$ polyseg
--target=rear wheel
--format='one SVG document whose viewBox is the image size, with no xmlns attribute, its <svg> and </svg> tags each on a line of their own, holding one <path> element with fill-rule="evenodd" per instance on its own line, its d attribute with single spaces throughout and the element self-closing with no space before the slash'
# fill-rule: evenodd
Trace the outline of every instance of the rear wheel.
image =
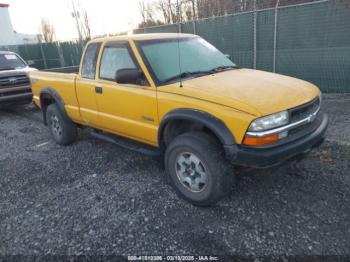
<svg viewBox="0 0 350 262">
<path fill-rule="evenodd" d="M 47 109 L 46 114 L 46 118 L 52 135 L 56 143 L 62 145 L 68 145 L 72 143 L 76 140 L 77 136 L 77 128 L 75 124 L 69 120 L 65 119 L 65 117 L 63 117 L 61 112 L 60 112 L 55 104 L 50 104 Z"/>
<path fill-rule="evenodd" d="M 233 166 L 226 161 L 221 145 L 212 137 L 202 132 L 191 132 L 179 136 L 173 140 L 168 147 L 165 154 L 165 164 L 166 170 L 172 184 L 179 195 L 195 205 L 204 206 L 213 205 L 222 198 L 228 195 L 232 190 L 234 182 L 234 175 Z"/>
</svg>

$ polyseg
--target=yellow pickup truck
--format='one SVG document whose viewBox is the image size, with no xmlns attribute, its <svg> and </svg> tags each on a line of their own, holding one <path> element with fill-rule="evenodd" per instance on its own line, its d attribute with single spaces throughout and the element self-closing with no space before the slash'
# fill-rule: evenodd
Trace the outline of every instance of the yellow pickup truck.
<svg viewBox="0 0 350 262">
<path fill-rule="evenodd" d="M 203 206 L 212 205 L 232 191 L 234 184 L 234 166 L 267 167 L 304 154 L 323 141 L 328 122 L 327 116 L 320 111 L 321 93 L 315 85 L 298 79 L 262 71 L 239 68 L 226 56 L 200 37 L 188 34 L 145 34 L 113 37 L 93 40 L 88 43 L 84 52 L 80 67 L 47 71 L 30 71 L 30 76 L 35 103 L 41 108 L 45 125 L 49 126 L 54 139 L 58 144 L 67 145 L 75 141 L 78 127 L 90 126 L 93 136 L 149 155 L 159 155 L 165 168 L 167 176 L 178 193 L 193 204 Z"/>
</svg>

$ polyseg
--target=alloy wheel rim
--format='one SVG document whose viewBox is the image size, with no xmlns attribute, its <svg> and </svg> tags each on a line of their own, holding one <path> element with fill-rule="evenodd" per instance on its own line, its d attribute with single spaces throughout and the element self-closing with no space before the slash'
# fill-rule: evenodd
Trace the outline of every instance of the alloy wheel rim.
<svg viewBox="0 0 350 262">
<path fill-rule="evenodd" d="M 51 118 L 51 127 L 53 132 L 56 137 L 61 137 L 62 133 L 62 129 L 58 118 L 56 115 L 52 115 Z"/>
<path fill-rule="evenodd" d="M 207 180 L 208 178 L 207 173 L 207 169 L 204 164 L 196 154 L 188 152 L 185 152 L 178 155 L 175 164 L 175 168 L 177 176 L 181 184 L 189 190 L 196 193 L 200 192 L 204 190 L 207 184 Z"/>
</svg>

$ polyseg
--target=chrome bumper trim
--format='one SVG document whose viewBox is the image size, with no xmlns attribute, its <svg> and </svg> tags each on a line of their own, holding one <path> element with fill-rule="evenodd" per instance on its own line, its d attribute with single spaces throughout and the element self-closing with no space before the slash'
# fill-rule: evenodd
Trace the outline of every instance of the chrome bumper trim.
<svg viewBox="0 0 350 262">
<path fill-rule="evenodd" d="M 283 132 L 300 126 L 305 124 L 310 123 L 315 119 L 320 109 L 320 106 L 315 112 L 311 114 L 307 117 L 298 121 L 297 121 L 281 127 L 265 131 L 255 132 L 247 132 L 246 135 L 252 137 L 263 137 L 274 134 Z"/>
</svg>

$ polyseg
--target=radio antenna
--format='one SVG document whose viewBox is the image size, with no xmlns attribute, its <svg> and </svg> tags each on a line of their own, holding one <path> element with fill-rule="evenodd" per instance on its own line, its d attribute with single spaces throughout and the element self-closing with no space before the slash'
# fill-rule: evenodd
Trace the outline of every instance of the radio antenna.
<svg viewBox="0 0 350 262">
<path fill-rule="evenodd" d="M 177 11 L 178 27 L 178 35 L 177 39 L 178 47 L 178 55 L 179 71 L 179 75 L 180 85 L 181 89 L 183 87 L 181 74 L 182 74 L 181 64 L 181 60 L 180 45 L 180 30 L 181 26 L 180 13 L 180 9 L 179 0 L 177 0 Z"/>
</svg>

